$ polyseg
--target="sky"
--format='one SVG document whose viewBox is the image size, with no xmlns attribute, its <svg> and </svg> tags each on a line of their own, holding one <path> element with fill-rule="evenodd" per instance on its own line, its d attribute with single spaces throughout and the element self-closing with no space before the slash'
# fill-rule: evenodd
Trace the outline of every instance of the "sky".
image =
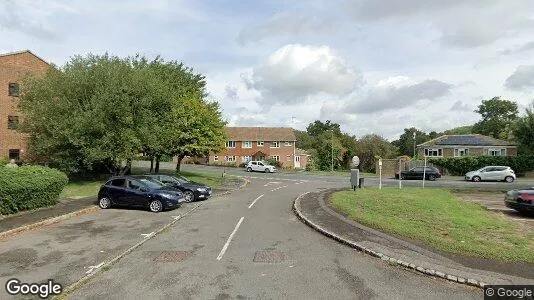
<svg viewBox="0 0 534 300">
<path fill-rule="evenodd" d="M 533 102 L 534 80 L 534 1 L 524 0 L 327 0 L 210 0 L 91 0 L 1 0 L 0 5 L 0 54 L 27 49 L 50 62 L 61 66 L 75 55 L 108 53 L 123 57 L 138 54 L 183 62 L 205 76 L 210 99 L 220 103 L 224 118 L 230 126 L 286 126 L 304 130 L 310 122 L 331 120 L 340 124 L 343 131 L 358 137 L 368 134 L 377 134 L 389 140 L 397 139 L 404 129 L 413 126 L 424 131 L 440 131 L 477 122 L 480 116 L 474 112 L 482 100 L 497 96 L 518 102 L 521 112 Z"/>
</svg>

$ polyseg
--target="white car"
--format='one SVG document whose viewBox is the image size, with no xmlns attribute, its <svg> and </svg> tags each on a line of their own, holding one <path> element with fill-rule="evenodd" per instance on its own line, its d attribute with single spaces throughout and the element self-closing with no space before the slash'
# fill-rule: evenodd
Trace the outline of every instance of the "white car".
<svg viewBox="0 0 534 300">
<path fill-rule="evenodd" d="M 268 173 L 276 172 L 277 171 L 275 167 L 266 163 L 267 162 L 259 161 L 249 161 L 245 167 L 246 171 L 249 172 L 256 171 Z"/>
<path fill-rule="evenodd" d="M 516 178 L 515 172 L 511 168 L 507 166 L 487 166 L 476 171 L 472 171 L 465 174 L 465 180 L 477 182 L 482 181 L 505 181 L 510 183 L 514 181 Z"/>
</svg>

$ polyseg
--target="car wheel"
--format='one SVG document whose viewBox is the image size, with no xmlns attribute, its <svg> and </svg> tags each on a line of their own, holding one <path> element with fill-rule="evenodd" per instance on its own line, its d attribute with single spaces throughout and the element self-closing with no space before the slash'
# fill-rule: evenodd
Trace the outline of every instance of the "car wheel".
<svg viewBox="0 0 534 300">
<path fill-rule="evenodd" d="M 263 171 L 265 171 L 265 173 L 269 173 L 271 171 L 267 168 Z"/>
<path fill-rule="evenodd" d="M 403 180 L 407 179 L 406 178 L 404 175 L 400 175 L 400 179 Z"/>
<path fill-rule="evenodd" d="M 161 212 L 163 208 L 162 202 L 158 200 L 154 200 L 150 202 L 149 207 L 151 212 Z"/>
<path fill-rule="evenodd" d="M 506 178 L 505 176 L 505 181 L 509 183 L 512 183 L 514 180 L 515 179 L 511 176 L 507 176 Z"/>
<path fill-rule="evenodd" d="M 480 182 L 481 180 L 482 179 L 478 176 L 474 176 L 472 179 L 472 181 L 476 182 Z"/>
<path fill-rule="evenodd" d="M 188 191 L 183 192 L 185 201 L 189 203 L 190 202 L 194 201 L 194 196 L 193 192 L 188 190 Z"/>
<path fill-rule="evenodd" d="M 428 178 L 429 181 L 435 181 L 436 179 L 435 175 L 429 175 Z"/>
<path fill-rule="evenodd" d="M 105 197 L 102 198 L 98 200 L 100 201 L 98 203 L 100 208 L 105 209 L 107 209 L 111 207 L 111 200 L 109 198 Z"/>
<path fill-rule="evenodd" d="M 247 172 L 251 172 L 252 170 L 249 166 L 246 170 Z"/>
</svg>

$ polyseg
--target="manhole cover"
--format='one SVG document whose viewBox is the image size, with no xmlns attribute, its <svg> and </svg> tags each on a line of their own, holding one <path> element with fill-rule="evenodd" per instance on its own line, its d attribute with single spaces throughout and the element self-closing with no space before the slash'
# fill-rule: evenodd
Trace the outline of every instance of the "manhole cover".
<svg viewBox="0 0 534 300">
<path fill-rule="evenodd" d="M 159 262 L 180 262 L 184 261 L 188 256 L 190 254 L 186 251 L 164 251 L 154 259 L 154 261 Z"/>
<path fill-rule="evenodd" d="M 285 260 L 285 256 L 281 251 L 277 250 L 261 250 L 256 252 L 254 257 L 253 262 L 266 263 L 279 263 Z"/>
</svg>

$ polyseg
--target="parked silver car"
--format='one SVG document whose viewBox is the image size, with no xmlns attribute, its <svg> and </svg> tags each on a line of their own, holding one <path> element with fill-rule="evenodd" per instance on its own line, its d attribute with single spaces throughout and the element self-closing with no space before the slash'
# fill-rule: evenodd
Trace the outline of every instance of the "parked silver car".
<svg viewBox="0 0 534 300">
<path fill-rule="evenodd" d="M 478 170 L 469 172 L 465 174 L 465 180 L 477 182 L 482 181 L 505 181 L 510 183 L 514 181 L 516 178 L 515 172 L 511 168 L 507 166 L 487 166 Z"/>
<path fill-rule="evenodd" d="M 259 161 L 249 161 L 247 165 L 245 167 L 246 171 L 249 172 L 256 171 L 268 173 L 271 172 L 277 172 L 276 167 L 273 166 L 266 163 L 267 162 Z"/>
</svg>

